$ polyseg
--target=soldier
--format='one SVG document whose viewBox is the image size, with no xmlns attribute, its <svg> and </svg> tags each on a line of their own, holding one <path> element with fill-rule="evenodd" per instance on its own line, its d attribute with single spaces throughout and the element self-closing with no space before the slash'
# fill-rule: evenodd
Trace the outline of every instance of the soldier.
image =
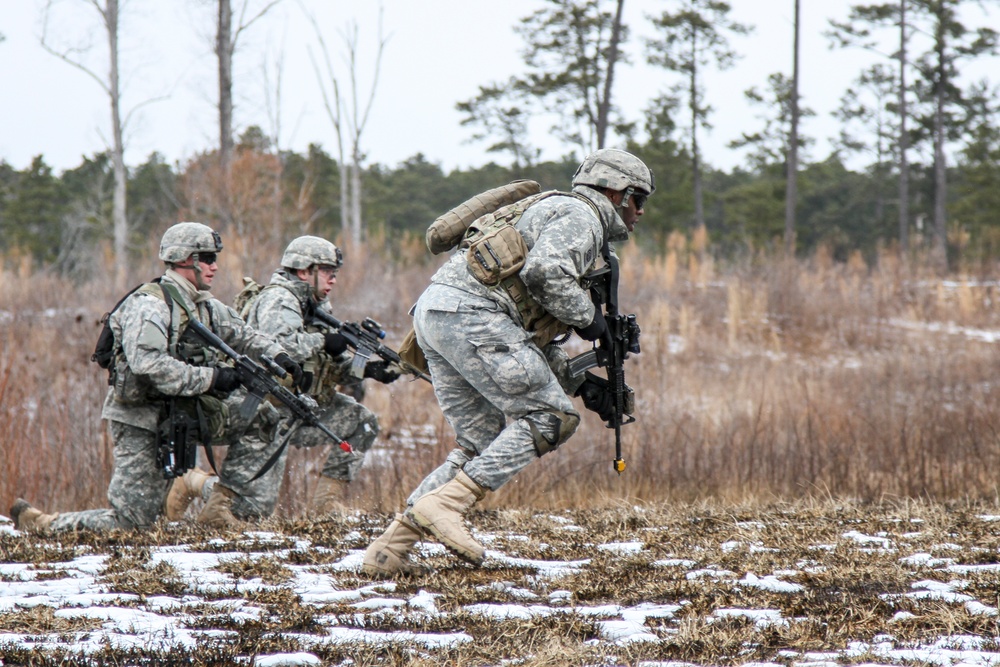
<svg viewBox="0 0 1000 667">
<path fill-rule="evenodd" d="M 223 400 L 240 385 L 235 368 L 220 364 L 225 357 L 206 345 L 185 325 L 192 317 L 200 321 L 235 349 L 257 359 L 265 353 L 295 377 L 302 378 L 302 370 L 273 339 L 255 332 L 230 308 L 213 297 L 209 291 L 218 268 L 217 255 L 223 248 L 220 236 L 207 225 L 186 221 L 170 227 L 162 237 L 158 257 L 168 266 L 162 277 L 135 290 L 113 312 L 108 320 L 114 336 L 115 364 L 101 416 L 108 421 L 114 449 L 114 467 L 108 491 L 109 509 L 46 514 L 19 498 L 10 511 L 19 530 L 50 531 L 149 528 L 161 514 L 171 483 L 157 459 L 157 430 L 169 405 L 196 414 L 212 433 L 195 433 L 198 442 L 219 438 L 238 427 L 229 420 L 229 405 Z M 211 525 L 219 512 L 225 512 L 232 493 L 219 483 L 208 497 L 199 520 Z"/>
<path fill-rule="evenodd" d="M 368 408 L 336 390 L 336 386 L 356 379 L 351 373 L 352 356 L 346 353 L 348 343 L 341 334 L 313 324 L 309 315 L 315 308 L 330 309 L 328 296 L 336 282 L 336 274 L 343 262 L 341 250 L 327 240 L 313 236 L 302 236 L 290 242 L 283 255 L 280 268 L 272 276 L 269 284 L 242 308 L 242 312 L 250 326 L 275 338 L 295 361 L 303 366 L 309 383 L 308 392 L 320 404 L 320 421 L 351 444 L 353 454 L 336 447 L 332 449 L 321 472 L 311 505 L 312 512 L 321 515 L 345 511 L 344 500 L 348 483 L 355 478 L 380 429 L 377 418 Z M 284 451 L 266 473 L 254 482 L 249 483 L 280 445 L 281 429 L 273 427 L 278 419 L 265 424 L 260 418 L 242 438 L 243 445 L 238 456 L 228 454 L 220 474 L 240 479 L 243 490 L 232 506 L 233 519 L 268 516 L 275 510 L 287 457 Z M 172 489 L 168 503 L 168 519 L 180 518 L 191 499 L 203 494 L 203 486 L 213 484 L 215 480 L 200 470 L 192 470 Z M 292 434 L 289 444 L 300 448 L 328 445 L 330 440 L 316 428 L 301 427 Z M 400 377 L 382 361 L 370 361 L 364 366 L 363 376 L 387 384 Z M 289 417 L 283 407 L 281 418 Z"/>
<path fill-rule="evenodd" d="M 465 252 L 457 252 L 435 275 L 413 309 L 416 339 L 426 356 L 440 408 L 455 431 L 458 445 L 440 467 L 430 473 L 408 497 L 407 507 L 367 549 L 361 569 L 372 577 L 417 571 L 409 553 L 422 534 L 429 533 L 459 557 L 477 566 L 483 561 L 484 549 L 464 526 L 464 515 L 491 490 L 495 491 L 537 458 L 554 450 L 571 436 L 580 421 L 569 395 L 582 396 L 586 407 L 610 419 L 614 407 L 607 389 L 592 381 L 568 378 L 567 354 L 551 341 L 572 329 L 591 342 L 607 334 L 606 320 L 579 282 L 601 255 L 611 251 L 608 243 L 627 239 L 654 188 L 652 172 L 636 157 L 622 150 L 602 149 L 586 157 L 572 180 L 573 192 L 544 196 L 529 205 L 515 225 L 530 250 L 516 279 L 491 288 L 475 279 Z"/>
</svg>

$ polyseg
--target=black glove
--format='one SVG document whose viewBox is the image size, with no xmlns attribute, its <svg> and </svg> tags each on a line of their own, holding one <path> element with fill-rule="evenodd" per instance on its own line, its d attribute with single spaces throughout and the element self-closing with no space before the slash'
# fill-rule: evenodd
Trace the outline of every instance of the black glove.
<svg viewBox="0 0 1000 667">
<path fill-rule="evenodd" d="M 383 384 L 388 384 L 393 382 L 400 377 L 399 373 L 387 367 L 386 361 L 374 361 L 366 364 L 363 376 L 365 378 L 371 378 Z"/>
<path fill-rule="evenodd" d="M 603 421 L 608 422 L 615 418 L 614 398 L 608 389 L 608 381 L 588 373 L 584 382 L 577 390 L 576 395 L 581 397 L 586 408 L 598 414 Z"/>
<path fill-rule="evenodd" d="M 586 340 L 591 341 L 599 340 L 608 330 L 608 326 L 600 307 L 595 307 L 595 314 L 592 322 L 584 327 L 576 329 L 577 333 Z"/>
<path fill-rule="evenodd" d="M 291 375 L 293 380 L 293 387 L 299 388 L 303 388 L 304 373 L 302 367 L 297 363 L 286 353 L 282 352 L 275 356 L 274 361 Z"/>
<path fill-rule="evenodd" d="M 233 368 L 225 366 L 221 367 L 216 367 L 212 382 L 209 389 L 224 394 L 228 394 L 240 386 L 240 382 L 238 372 Z"/>
<path fill-rule="evenodd" d="M 348 341 L 341 333 L 325 332 L 324 350 L 327 354 L 333 357 L 336 357 L 343 353 L 348 347 Z"/>
</svg>

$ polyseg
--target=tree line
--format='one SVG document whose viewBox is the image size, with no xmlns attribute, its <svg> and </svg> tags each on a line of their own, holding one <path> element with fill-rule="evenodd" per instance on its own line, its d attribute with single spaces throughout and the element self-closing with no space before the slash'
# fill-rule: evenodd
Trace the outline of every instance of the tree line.
<svg viewBox="0 0 1000 667">
<path fill-rule="evenodd" d="M 732 41 L 752 34 L 755 27 L 732 21 L 730 4 L 719 0 L 674 0 L 659 14 L 647 17 L 656 32 L 637 50 L 628 50 L 630 29 L 623 19 L 624 0 L 545 0 L 515 28 L 523 43 L 523 73 L 506 81 L 483 84 L 475 97 L 456 104 L 471 135 L 494 160 L 480 167 L 447 173 L 419 153 L 397 165 L 365 164 L 360 139 L 375 92 L 376 78 L 362 107 L 344 107 L 319 26 L 312 22 L 320 49 L 313 65 L 338 139 L 333 157 L 318 143 L 299 153 L 278 147 L 276 135 L 253 125 L 232 141 L 231 82 L 226 80 L 240 30 L 225 26 L 227 0 L 219 0 L 220 146 L 173 165 L 154 153 L 142 165 L 123 170 L 116 149 L 84 159 L 80 166 L 56 175 L 40 155 L 23 171 L 0 162 L 0 249 L 8 259 L 23 257 L 65 273 L 93 271 L 97 247 L 114 237 L 116 254 L 142 251 L 150 234 L 181 218 L 197 219 L 241 234 L 283 238 L 304 232 L 358 240 L 365 232 L 391 243 L 422 233 L 431 220 L 473 194 L 516 178 L 535 178 L 546 188 L 565 188 L 582 154 L 599 147 L 620 145 L 641 155 L 657 176 L 658 192 L 647 204 L 640 241 L 654 251 L 665 247 L 671 234 L 707 230 L 711 251 L 721 258 L 770 250 L 806 254 L 823 245 L 841 259 L 856 251 L 874 259 L 880 249 L 927 250 L 941 269 L 987 265 L 1000 250 L 1000 123 L 997 89 L 988 79 L 962 84 L 960 73 L 965 63 L 997 55 L 998 34 L 989 27 L 965 24 L 962 9 L 983 4 L 972 0 L 897 0 L 853 5 L 846 22 L 829 21 L 823 33 L 832 48 L 863 48 L 877 60 L 857 75 L 834 114 L 841 127 L 832 153 L 818 160 L 809 155 L 814 139 L 801 131 L 798 120 L 816 114 L 799 96 L 798 79 L 819 74 L 798 71 L 798 0 L 794 0 L 796 22 L 788 72 L 771 72 L 764 87 L 752 86 L 743 94 L 760 111 L 731 146 L 746 150 L 747 164 L 726 172 L 704 163 L 698 136 L 712 125 L 705 71 L 730 68 L 740 55 Z M 655 93 L 639 120 L 623 117 L 613 99 L 615 71 L 637 55 L 665 70 L 669 85 Z M 530 124 L 543 117 L 553 119 L 551 131 L 568 148 L 565 159 L 544 162 L 530 140 Z M 128 211 L 126 237 L 120 233 L 119 209 Z M 354 64 L 357 31 L 346 41 Z M 260 6 L 255 21 L 276 3 Z M 379 26 L 379 62 L 385 42 Z"/>
</svg>

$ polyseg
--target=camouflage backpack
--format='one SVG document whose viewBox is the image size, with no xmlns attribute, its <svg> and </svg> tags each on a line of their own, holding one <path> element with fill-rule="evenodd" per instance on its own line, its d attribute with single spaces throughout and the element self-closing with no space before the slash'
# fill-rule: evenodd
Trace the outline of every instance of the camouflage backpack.
<svg viewBox="0 0 1000 667">
<path fill-rule="evenodd" d="M 269 286 L 260 284 L 251 277 L 245 275 L 242 280 L 244 287 L 235 295 L 232 306 L 244 321 L 247 319 L 252 303 L 257 296 Z"/>
</svg>

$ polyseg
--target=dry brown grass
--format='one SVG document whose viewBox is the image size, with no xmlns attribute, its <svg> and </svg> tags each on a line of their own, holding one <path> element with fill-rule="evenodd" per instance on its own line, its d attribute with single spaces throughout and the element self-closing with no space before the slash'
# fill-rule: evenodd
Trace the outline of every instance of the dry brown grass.
<svg viewBox="0 0 1000 667">
<path fill-rule="evenodd" d="M 887 253 L 871 271 L 858 261 L 836 265 L 823 252 L 807 261 L 788 263 L 758 259 L 723 268 L 675 238 L 666 256 L 650 258 L 627 246 L 623 251 L 622 304 L 640 317 L 643 353 L 627 363 L 627 378 L 639 397 L 638 422 L 622 429 L 627 470 L 620 478 L 612 472 L 613 436 L 589 413 L 576 436 L 557 453 L 544 458 L 487 501 L 486 507 L 526 506 L 563 508 L 670 499 L 724 498 L 731 501 L 823 495 L 877 499 L 885 497 L 992 498 L 997 496 L 998 441 L 996 345 L 972 337 L 930 328 L 952 325 L 999 331 L 998 287 L 955 276 L 949 284 Z M 113 457 L 99 415 L 106 387 L 104 374 L 89 361 L 101 314 L 118 298 L 113 286 L 101 283 L 68 288 L 56 278 L 24 269 L 0 274 L 0 454 L 8 471 L 0 480 L 0 508 L 22 495 L 51 511 L 103 506 Z M 366 402 L 380 417 L 383 434 L 349 498 L 356 507 L 386 512 L 396 510 L 419 480 L 442 461 L 453 444 L 453 434 L 441 416 L 429 386 L 403 380 L 387 387 L 371 386 Z M 348 263 L 335 288 L 335 304 L 342 319 L 377 318 L 389 332 L 388 344 L 397 345 L 410 322 L 406 314 L 435 268 L 410 247 L 392 261 L 367 247 L 347 248 Z M 240 276 L 252 268 L 263 281 L 280 249 L 274 242 L 251 244 L 228 238 L 216 295 L 229 300 L 238 289 Z M 292 451 L 278 515 L 299 517 L 308 503 L 326 450 Z M 130 284 L 154 274 L 156 262 L 147 262 L 129 277 Z"/>
<path fill-rule="evenodd" d="M 555 579 L 493 557 L 477 570 L 449 556 L 427 558 L 433 572 L 388 583 L 330 566 L 380 533 L 385 518 L 377 512 L 322 522 L 273 520 L 265 539 L 238 533 L 199 542 L 208 533 L 175 523 L 154 533 L 67 534 L 55 538 L 0 533 L 2 562 L 42 563 L 32 551 L 59 553 L 64 550 L 107 556 L 102 582 L 119 581 L 121 593 L 145 586 L 153 544 L 188 544 L 190 552 L 229 554 L 213 568 L 245 584 L 260 577 L 266 583 L 220 594 L 221 606 L 197 599 L 198 571 L 181 575 L 189 587 L 164 593 L 190 601 L 179 614 L 187 628 L 213 632 L 193 650 L 176 649 L 168 656 L 150 647 L 114 648 L 90 657 L 93 664 L 133 664 L 185 659 L 196 665 L 224 665 L 271 653 L 310 651 L 326 664 L 389 665 L 498 665 L 512 659 L 518 664 L 542 667 L 570 664 L 638 664 L 644 661 L 680 661 L 709 665 L 808 663 L 808 652 L 831 652 L 830 663 L 915 664 L 907 659 L 845 654 L 850 642 L 887 642 L 899 649 L 929 646 L 942 637 L 986 637 L 982 651 L 998 651 L 996 617 L 972 613 L 960 602 L 911 596 L 917 582 L 961 583 L 961 592 L 987 605 L 997 606 L 996 571 L 958 575 L 951 567 L 910 563 L 905 557 L 924 552 L 968 563 L 995 563 L 1000 545 L 1000 522 L 981 517 L 998 514 L 996 502 L 901 500 L 870 503 L 814 497 L 793 501 L 724 503 L 715 501 L 625 504 L 602 508 L 545 512 L 513 509 L 476 511 L 470 518 L 475 530 L 491 536 L 490 548 L 500 554 L 551 561 L 590 561 L 575 574 Z M 423 590 L 435 594 L 436 614 L 400 613 L 350 604 L 305 602 L 286 572 L 300 568 L 329 577 L 340 592 L 370 587 L 366 596 L 407 601 Z M 584 612 L 606 604 L 629 609 L 644 603 L 680 606 L 675 615 L 646 617 L 642 628 L 656 640 L 616 645 L 600 627 L 600 619 L 617 615 Z M 0 626 L 19 635 L 64 635 L 98 629 L 98 622 L 84 618 L 63 619 L 43 605 L 0 614 Z M 379 633 L 465 633 L 472 641 L 431 648 L 375 641 L 323 642 L 334 630 L 355 629 Z M 468 607 L 488 603 L 538 605 L 549 611 L 524 617 L 498 618 Z M 59 665 L 62 657 L 74 662 L 70 649 L 49 648 L 39 656 L 11 646 L 7 659 Z M 774 573 L 802 590 L 783 592 L 741 584 L 751 573 L 762 577 Z M 747 615 L 725 615 L 724 610 L 774 611 L 780 622 L 759 624 Z M 242 619 L 225 611 L 241 598 L 264 613 Z M 622 541 L 641 543 L 643 549 L 630 553 L 602 550 L 599 546 Z M 570 592 L 562 610 L 549 600 L 555 590 Z M 690 576 L 705 570 L 730 573 L 719 578 Z M 886 542 L 871 545 L 852 539 L 853 533 Z M 330 550 L 332 559 L 313 557 L 320 545 Z M 313 545 L 307 549 L 288 548 L 301 539 Z M 50 578 L 74 576 L 52 569 Z M 675 566 L 661 563 L 668 558 L 686 562 Z"/>
</svg>

